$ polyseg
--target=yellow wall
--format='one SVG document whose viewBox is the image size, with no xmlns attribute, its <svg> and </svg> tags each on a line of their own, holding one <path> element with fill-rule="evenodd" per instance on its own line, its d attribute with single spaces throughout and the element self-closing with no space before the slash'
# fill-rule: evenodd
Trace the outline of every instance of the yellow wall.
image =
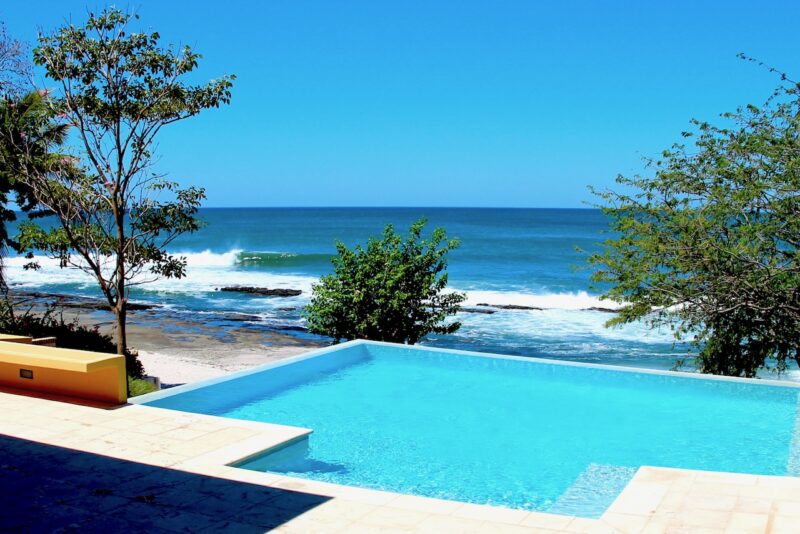
<svg viewBox="0 0 800 534">
<path fill-rule="evenodd" d="M 115 355 L 37 346 L 0 342 L 0 385 L 16 388 L 69 396 L 115 404 L 127 402 L 127 383 L 124 357 Z M 32 371 L 33 379 L 20 377 L 20 369 Z"/>
</svg>

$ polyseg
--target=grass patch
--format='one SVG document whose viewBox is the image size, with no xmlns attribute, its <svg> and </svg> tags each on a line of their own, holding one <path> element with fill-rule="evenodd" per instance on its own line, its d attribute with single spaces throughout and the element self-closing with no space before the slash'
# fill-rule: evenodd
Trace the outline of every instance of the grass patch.
<svg viewBox="0 0 800 534">
<path fill-rule="evenodd" d="M 129 376 L 128 379 L 129 388 L 130 392 L 128 396 L 133 397 L 149 393 L 156 391 L 156 387 L 148 381 L 141 379 L 136 378 Z"/>
</svg>

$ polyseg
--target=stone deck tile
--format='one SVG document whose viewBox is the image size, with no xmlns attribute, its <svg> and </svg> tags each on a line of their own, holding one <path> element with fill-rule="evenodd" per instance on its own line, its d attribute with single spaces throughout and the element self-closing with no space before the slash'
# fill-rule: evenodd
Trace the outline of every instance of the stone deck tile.
<svg viewBox="0 0 800 534">
<path fill-rule="evenodd" d="M 493 523 L 499 523 L 515 525 L 519 525 L 529 516 L 530 512 L 498 507 L 469 504 L 464 504 L 455 509 L 451 514 L 455 517 L 485 521 L 489 521 Z"/>
<path fill-rule="evenodd" d="M 749 532 L 750 533 L 765 532 L 769 524 L 769 518 L 768 514 L 740 512 L 733 512 L 726 527 L 726 532 L 733 531 L 743 533 Z"/>
<path fill-rule="evenodd" d="M 691 471 L 687 470 L 643 467 L 603 516 L 603 520 L 625 532 L 709 532 L 744 533 L 790 531 L 800 532 L 800 478 Z M 625 527 L 614 520 L 621 514 L 633 515 L 647 521 L 641 530 L 635 525 Z M 663 496 L 656 503 L 659 492 Z"/>
<path fill-rule="evenodd" d="M 550 530 L 557 531 L 566 528 L 573 519 L 571 516 L 560 515 L 535 512 L 531 512 L 519 523 L 523 526 L 545 530 Z"/>
<path fill-rule="evenodd" d="M 143 531 L 156 532 L 261 532 L 272 529 L 283 532 L 521 532 L 629 533 L 718 532 L 723 533 L 800 532 L 800 479 L 642 467 L 601 519 L 590 519 L 452 502 L 336 485 L 235 468 L 225 465 L 304 434 L 304 429 L 179 412 L 139 405 L 106 409 L 0 392 L 0 460 L 0 493 L 4 510 L 15 510 L 15 514 L 0 513 L 0 529 L 9 530 Z"/>
</svg>

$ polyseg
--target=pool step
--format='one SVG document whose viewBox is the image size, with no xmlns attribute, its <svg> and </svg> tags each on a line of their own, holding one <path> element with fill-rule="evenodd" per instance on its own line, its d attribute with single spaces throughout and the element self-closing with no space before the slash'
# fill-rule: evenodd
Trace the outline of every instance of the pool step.
<svg viewBox="0 0 800 534">
<path fill-rule="evenodd" d="M 597 464 L 590 464 L 575 480 L 571 486 L 563 493 L 547 511 L 554 514 L 575 515 L 586 517 L 600 517 L 621 492 L 635 474 L 637 468 L 632 467 Z"/>
</svg>

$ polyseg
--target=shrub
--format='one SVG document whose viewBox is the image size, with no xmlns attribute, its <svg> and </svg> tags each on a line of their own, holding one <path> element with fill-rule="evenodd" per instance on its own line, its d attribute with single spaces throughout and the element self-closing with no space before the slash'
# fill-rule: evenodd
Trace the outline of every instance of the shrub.
<svg viewBox="0 0 800 534">
<path fill-rule="evenodd" d="M 446 318 L 458 312 L 460 303 L 466 298 L 465 294 L 445 291 L 448 280 L 446 254 L 458 246 L 457 240 L 448 240 L 443 228 L 435 229 L 428 240 L 421 235 L 426 220 L 422 219 L 412 225 L 406 238 L 396 234 L 391 224 L 386 226 L 381 239 L 370 238 L 365 249 L 360 244 L 350 251 L 342 242 L 336 243 L 338 255 L 333 258 L 334 274 L 323 277 L 314 287 L 311 302 L 304 312 L 310 332 L 332 337 L 335 342 L 345 339 L 363 339 L 413 344 L 430 333 L 453 333 L 461 326 L 457 321 L 446 323 Z"/>
</svg>

